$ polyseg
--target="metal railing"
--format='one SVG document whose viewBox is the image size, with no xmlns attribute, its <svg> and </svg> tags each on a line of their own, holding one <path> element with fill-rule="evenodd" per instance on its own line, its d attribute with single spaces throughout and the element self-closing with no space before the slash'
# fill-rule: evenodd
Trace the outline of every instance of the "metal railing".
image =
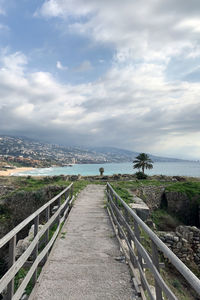
<svg viewBox="0 0 200 300">
<path fill-rule="evenodd" d="M 6 300 L 17 300 L 21 298 L 31 278 L 33 287 L 37 281 L 38 273 L 38 267 L 40 263 L 43 263 L 47 260 L 48 254 L 60 230 L 62 222 L 64 222 L 69 212 L 73 198 L 73 183 L 72 183 L 60 193 L 45 204 L 22 222 L 0 240 L 0 250 L 3 247 L 8 247 L 9 251 L 8 262 L 8 270 L 3 276 L 0 281 L 0 293 L 6 290 Z M 16 248 L 17 234 L 25 228 L 29 226 L 34 223 L 34 237 L 30 244 L 23 254 L 16 260 Z M 26 263 L 30 266 L 29 270 L 21 283 L 15 293 L 14 288 L 14 284 L 15 276 Z M 50 231 L 55 224 L 55 228 L 52 232 L 52 237 L 49 236 Z M 39 231 L 39 224 L 42 220 L 44 224 Z"/>
<path fill-rule="evenodd" d="M 158 237 L 137 215 L 121 198 L 114 190 L 108 182 L 107 187 L 108 211 L 112 222 L 118 233 L 119 240 L 125 240 L 126 246 L 124 249 L 122 241 L 121 243 L 130 266 L 135 276 L 136 281 L 135 285 L 143 300 L 146 297 L 144 291 L 148 294 L 148 298 L 152 300 L 163 300 L 163 293 L 169 300 L 176 300 L 178 299 L 172 291 L 167 285 L 160 273 L 160 266 L 159 257 L 162 252 L 165 258 L 168 258 L 172 265 L 180 272 L 187 282 L 191 285 L 198 295 L 200 295 L 200 281 L 187 267 Z M 151 289 L 144 270 L 148 268 L 153 276 L 155 284 L 155 296 Z M 143 232 L 149 238 L 151 251 L 147 251 L 142 242 L 144 236 Z"/>
</svg>

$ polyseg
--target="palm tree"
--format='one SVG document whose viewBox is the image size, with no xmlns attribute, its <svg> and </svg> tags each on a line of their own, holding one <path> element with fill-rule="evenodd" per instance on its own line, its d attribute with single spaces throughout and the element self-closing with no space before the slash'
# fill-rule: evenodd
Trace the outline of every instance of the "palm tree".
<svg viewBox="0 0 200 300">
<path fill-rule="evenodd" d="M 152 164 L 153 162 L 149 157 L 148 155 L 144 153 L 140 153 L 133 162 L 133 168 L 136 168 L 140 170 L 141 167 L 142 169 L 143 175 L 144 173 L 144 169 L 151 169 L 153 168 L 153 164 Z"/>
</svg>

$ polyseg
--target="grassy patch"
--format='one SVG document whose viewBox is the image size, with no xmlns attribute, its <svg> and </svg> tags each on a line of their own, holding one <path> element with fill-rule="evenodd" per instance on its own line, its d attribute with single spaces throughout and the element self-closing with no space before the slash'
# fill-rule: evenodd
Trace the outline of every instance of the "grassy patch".
<svg viewBox="0 0 200 300">
<path fill-rule="evenodd" d="M 180 182 L 174 183 L 170 185 L 166 188 L 166 191 L 173 192 L 179 192 L 187 195 L 190 199 L 197 195 L 200 197 L 200 182 L 192 182 L 188 181 L 190 182 Z M 200 199 L 199 202 L 200 204 Z"/>
<path fill-rule="evenodd" d="M 129 203 L 133 202 L 133 197 L 126 188 L 122 187 L 120 183 L 119 184 L 117 183 L 111 185 L 113 186 L 113 187 L 116 192 L 126 203 Z"/>
<path fill-rule="evenodd" d="M 182 223 L 174 216 L 173 216 L 166 211 L 162 209 L 158 209 L 154 211 L 153 210 L 151 217 L 156 226 L 157 230 L 166 231 L 174 231 L 176 227 L 180 225 Z"/>
<path fill-rule="evenodd" d="M 22 282 L 29 270 L 30 269 L 21 268 L 18 272 L 15 277 L 14 283 L 14 287 L 15 293 L 16 291 Z M 26 288 L 25 289 L 26 294 L 29 295 L 30 295 L 31 291 L 32 291 L 33 287 L 32 281 L 30 280 Z"/>
<path fill-rule="evenodd" d="M 191 299 L 189 300 L 194 300 L 198 299 L 196 294 L 195 293 L 188 285 L 185 280 L 174 268 L 172 269 L 171 269 L 167 267 L 162 269 L 161 270 L 161 274 L 165 282 L 175 295 L 176 295 L 177 299 L 182 300 L 186 300 Z M 154 279 L 152 274 L 150 270 L 148 269 L 145 270 L 146 277 L 149 283 L 150 284 L 154 286 Z M 168 299 L 165 294 L 163 299 L 167 300 Z M 147 295 L 147 299 L 151 299 L 148 297 Z M 146 295 L 148 294 L 146 293 L 145 293 Z"/>
</svg>

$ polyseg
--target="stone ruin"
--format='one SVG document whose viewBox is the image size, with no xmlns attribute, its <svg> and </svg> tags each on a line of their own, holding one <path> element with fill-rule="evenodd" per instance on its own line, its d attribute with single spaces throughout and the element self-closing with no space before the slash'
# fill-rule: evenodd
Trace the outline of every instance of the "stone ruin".
<svg viewBox="0 0 200 300">
<path fill-rule="evenodd" d="M 200 229 L 194 226 L 182 226 L 182 225 L 177 227 L 175 232 L 158 232 L 158 234 L 160 238 L 184 263 L 193 262 L 198 266 L 198 267 L 200 271 Z"/>
</svg>

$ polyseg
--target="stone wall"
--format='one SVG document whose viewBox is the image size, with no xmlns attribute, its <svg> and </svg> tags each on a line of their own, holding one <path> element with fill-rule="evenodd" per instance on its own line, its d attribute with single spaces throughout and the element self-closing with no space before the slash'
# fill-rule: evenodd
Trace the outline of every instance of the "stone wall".
<svg viewBox="0 0 200 300">
<path fill-rule="evenodd" d="M 150 211 L 160 208 L 162 199 L 163 195 L 164 197 L 165 186 L 142 186 L 134 191 L 134 192 L 138 197 L 142 198 L 147 205 L 149 207 Z"/>
<path fill-rule="evenodd" d="M 176 192 L 174 191 L 170 192 L 166 191 L 165 194 L 166 199 L 167 203 L 167 209 L 169 213 L 172 213 L 184 221 L 184 224 L 189 225 L 194 225 L 199 227 L 200 223 L 199 218 L 199 203 L 198 205 L 199 196 L 197 195 L 192 198 L 190 198 L 185 194 L 180 192 Z"/>
<path fill-rule="evenodd" d="M 200 229 L 194 226 L 179 226 L 176 228 L 176 232 L 158 232 L 159 237 L 184 263 L 193 262 L 197 265 L 200 270 Z"/>
</svg>

